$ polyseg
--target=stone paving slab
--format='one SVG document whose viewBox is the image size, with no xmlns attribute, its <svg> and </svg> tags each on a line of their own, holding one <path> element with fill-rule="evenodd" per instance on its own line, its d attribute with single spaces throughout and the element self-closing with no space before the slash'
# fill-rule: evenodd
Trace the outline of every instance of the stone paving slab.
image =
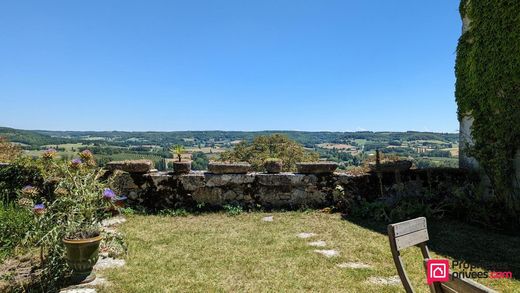
<svg viewBox="0 0 520 293">
<path fill-rule="evenodd" d="M 304 239 L 316 236 L 316 234 L 315 233 L 303 232 L 296 235 L 298 236 L 296 237 Z"/>
<path fill-rule="evenodd" d="M 328 258 L 335 257 L 339 256 L 339 252 L 335 250 L 314 250 L 314 252 L 321 254 L 326 257 Z"/>
</svg>

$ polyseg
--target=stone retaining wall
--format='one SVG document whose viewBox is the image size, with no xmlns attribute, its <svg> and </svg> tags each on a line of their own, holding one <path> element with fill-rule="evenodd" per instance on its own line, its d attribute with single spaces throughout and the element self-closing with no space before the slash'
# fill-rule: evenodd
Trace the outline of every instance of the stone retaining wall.
<svg viewBox="0 0 520 293">
<path fill-rule="evenodd" d="M 347 195 L 358 198 L 376 199 L 401 195 L 420 196 L 424 189 L 435 187 L 440 185 L 460 182 L 467 179 L 468 173 L 458 169 L 431 169 L 429 170 L 411 170 L 399 173 L 366 174 L 355 176 L 344 173 L 320 174 L 316 175 L 310 174 L 288 173 L 273 174 L 259 173 L 235 174 L 214 174 L 206 172 L 196 172 L 180 175 L 164 172 L 132 173 L 119 170 L 109 171 L 107 176 L 112 179 L 114 188 L 119 192 L 128 196 L 130 204 L 136 204 L 155 210 L 167 208 L 192 207 L 203 205 L 207 207 L 216 207 L 231 204 L 253 207 L 294 209 L 307 207 L 311 208 L 331 206 L 337 203 L 341 198 L 335 190 L 337 186 L 341 186 Z"/>
</svg>

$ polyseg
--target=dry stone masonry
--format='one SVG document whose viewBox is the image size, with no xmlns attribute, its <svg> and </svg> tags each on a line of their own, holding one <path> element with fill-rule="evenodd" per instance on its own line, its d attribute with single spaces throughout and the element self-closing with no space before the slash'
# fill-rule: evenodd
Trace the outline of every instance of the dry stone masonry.
<svg viewBox="0 0 520 293">
<path fill-rule="evenodd" d="M 341 200 L 341 195 L 334 191 L 340 186 L 345 192 L 354 197 L 372 199 L 380 197 L 382 192 L 387 193 L 395 189 L 396 184 L 405 184 L 410 187 L 408 193 L 413 193 L 416 186 L 428 186 L 436 182 L 454 181 L 465 178 L 466 174 L 457 169 L 421 170 L 410 170 L 397 174 L 393 172 L 378 174 L 371 173 L 356 176 L 345 173 L 337 173 L 324 172 L 319 174 L 287 173 L 270 174 L 266 173 L 254 173 L 230 174 L 219 169 L 220 173 L 193 171 L 188 174 L 175 174 L 171 172 L 158 172 L 148 167 L 147 172 L 143 173 L 146 165 L 141 161 L 136 163 L 140 167 L 133 167 L 129 161 L 124 164 L 110 164 L 111 168 L 107 173 L 106 177 L 112 179 L 114 187 L 120 192 L 128 196 L 130 204 L 136 204 L 152 209 L 156 209 L 204 206 L 209 207 L 220 207 L 227 204 L 253 207 L 274 208 L 315 208 L 331 206 Z M 113 167 L 120 166 L 120 170 Z"/>
</svg>

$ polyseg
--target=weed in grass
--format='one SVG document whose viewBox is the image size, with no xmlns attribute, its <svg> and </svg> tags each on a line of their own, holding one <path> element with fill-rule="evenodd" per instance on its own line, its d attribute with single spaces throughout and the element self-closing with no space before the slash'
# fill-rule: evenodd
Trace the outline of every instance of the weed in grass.
<svg viewBox="0 0 520 293">
<path fill-rule="evenodd" d="M 189 215 L 190 214 L 186 209 L 180 208 L 178 209 L 165 209 L 158 212 L 159 215 L 164 216 L 183 217 L 185 217 Z"/>
<path fill-rule="evenodd" d="M 241 206 L 237 205 L 224 205 L 223 207 L 226 212 L 229 216 L 236 216 L 241 214 L 242 212 L 243 214 L 243 209 Z"/>
</svg>

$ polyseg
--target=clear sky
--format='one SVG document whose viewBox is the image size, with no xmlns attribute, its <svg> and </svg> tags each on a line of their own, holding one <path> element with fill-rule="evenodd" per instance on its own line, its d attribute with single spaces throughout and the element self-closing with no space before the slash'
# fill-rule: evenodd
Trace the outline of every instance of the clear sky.
<svg viewBox="0 0 520 293">
<path fill-rule="evenodd" d="M 104 0 L 74 1 L 0 1 L 0 126 L 28 129 L 73 130 L 326 130 L 334 131 L 380 130 L 401 131 L 409 130 L 455 132 L 458 128 L 454 95 L 454 68 L 457 40 L 461 31 L 457 0 L 424 1 L 416 0 L 336 0 L 299 0 L 217 1 L 213 0 L 157 1 Z"/>
</svg>

